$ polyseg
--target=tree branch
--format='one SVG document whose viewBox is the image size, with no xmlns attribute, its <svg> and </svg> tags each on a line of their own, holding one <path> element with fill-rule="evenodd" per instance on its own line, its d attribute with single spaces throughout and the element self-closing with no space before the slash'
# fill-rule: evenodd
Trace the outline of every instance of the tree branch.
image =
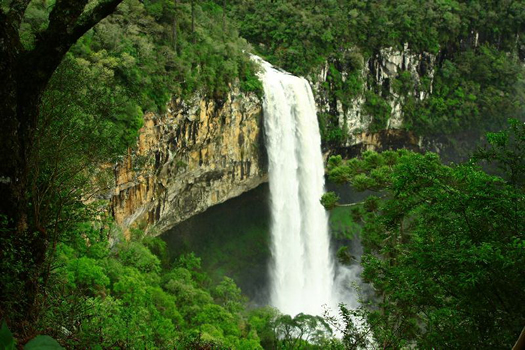
<svg viewBox="0 0 525 350">
<path fill-rule="evenodd" d="M 73 36 L 75 41 L 102 20 L 114 12 L 116 8 L 123 0 L 101 0 L 94 9 L 85 13 L 80 17 L 75 26 L 73 30 Z"/>
<path fill-rule="evenodd" d="M 25 68 L 21 72 L 20 79 L 37 90 L 43 90 L 54 72 L 71 46 L 75 44 L 78 39 L 99 22 L 113 12 L 122 0 L 102 0 L 91 10 L 84 12 L 88 0 L 57 0 L 55 5 L 49 16 L 50 23 L 48 27 L 38 38 L 35 44 L 35 48 L 26 54 L 23 58 L 21 65 Z M 33 67 L 32 74 L 27 75 L 26 67 Z"/>
<path fill-rule="evenodd" d="M 337 207 L 350 207 L 363 204 L 364 203 L 362 200 L 361 202 L 357 202 L 344 204 L 340 204 L 338 203 L 334 205 Z"/>
<path fill-rule="evenodd" d="M 513 350 L 521 350 L 525 349 L 525 327 L 524 327 L 518 339 L 512 349 Z"/>
<path fill-rule="evenodd" d="M 11 3 L 9 13 L 8 12 L 9 18 L 16 27 L 18 29 L 23 19 L 24 14 L 31 0 L 13 0 Z"/>
<path fill-rule="evenodd" d="M 72 31 L 77 21 L 82 14 L 88 1 L 86 0 L 57 0 L 49 16 L 49 25 L 42 35 L 42 40 L 48 40 L 55 36 L 60 35 L 69 42 L 75 42 L 79 37 L 72 39 Z"/>
</svg>

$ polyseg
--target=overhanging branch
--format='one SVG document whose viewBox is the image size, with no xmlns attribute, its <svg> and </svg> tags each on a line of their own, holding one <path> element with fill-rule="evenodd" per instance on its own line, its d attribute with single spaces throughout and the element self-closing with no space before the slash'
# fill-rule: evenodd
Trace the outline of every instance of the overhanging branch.
<svg viewBox="0 0 525 350">
<path fill-rule="evenodd" d="M 10 9 L 8 15 L 9 15 L 9 19 L 13 25 L 14 24 L 17 29 L 21 23 L 25 12 L 31 0 L 13 0 L 10 5 Z"/>
<path fill-rule="evenodd" d="M 83 12 L 88 0 L 57 0 L 55 5 L 49 16 L 50 22 L 48 27 L 38 38 L 34 49 L 28 54 L 26 64 L 33 67 L 35 71 L 38 71 L 37 76 L 32 80 L 45 86 L 65 55 L 81 36 L 103 19 L 112 13 L 123 0 L 102 0 L 91 10 Z"/>
<path fill-rule="evenodd" d="M 101 0 L 96 7 L 89 11 L 83 14 L 78 20 L 73 30 L 73 36 L 75 41 L 83 35 L 90 29 L 102 20 L 114 12 L 116 8 L 123 0 Z"/>
</svg>

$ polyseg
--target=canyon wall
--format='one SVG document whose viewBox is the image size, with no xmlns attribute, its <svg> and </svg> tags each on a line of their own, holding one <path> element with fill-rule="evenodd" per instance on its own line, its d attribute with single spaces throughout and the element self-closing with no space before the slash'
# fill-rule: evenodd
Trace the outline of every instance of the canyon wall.
<svg viewBox="0 0 525 350">
<path fill-rule="evenodd" d="M 432 86 L 436 56 L 428 53 L 413 53 L 406 47 L 402 50 L 395 50 L 391 48 L 385 48 L 365 60 L 357 49 L 351 49 L 341 58 L 327 61 L 319 70 L 317 74 L 309 77 L 314 89 L 319 114 L 330 115 L 344 132 L 343 141 L 338 144 L 330 144 L 327 150 L 339 153 L 349 153 L 356 154 L 363 150 L 381 150 L 403 146 L 408 148 L 419 149 L 425 146 L 436 151 L 434 144 L 403 130 L 403 106 L 408 96 L 421 100 L 425 99 L 432 91 Z M 374 129 L 372 123 L 374 116 L 367 108 L 367 93 L 377 94 L 378 100 L 385 101 L 388 108 L 387 119 L 382 127 Z M 361 80 L 360 88 L 349 97 L 337 90 L 349 79 Z M 406 91 L 399 91 L 395 84 L 408 76 L 413 83 L 413 88 Z"/>
<path fill-rule="evenodd" d="M 152 234 L 159 234 L 186 219 L 205 210 L 209 207 L 225 201 L 257 186 L 267 180 L 266 169 L 266 158 L 262 130 L 262 106 L 259 97 L 254 94 L 243 94 L 234 89 L 223 101 L 204 98 L 197 95 L 190 101 L 175 100 L 169 103 L 167 112 L 161 115 L 148 112 L 144 117 L 144 125 L 140 133 L 137 145 L 115 168 L 116 185 L 111 200 L 112 212 L 118 224 L 128 232 L 131 227 L 146 228 Z"/>
<path fill-rule="evenodd" d="M 111 205 L 116 222 L 127 231 L 133 227 L 147 228 L 151 234 L 159 234 L 179 223 L 211 207 L 252 189 L 267 180 L 266 157 L 262 125 L 263 112 L 261 99 L 254 94 L 243 94 L 234 89 L 222 102 L 197 95 L 190 101 L 173 100 L 169 103 L 167 112 L 163 114 L 146 113 L 137 145 L 115 168 L 116 184 Z M 326 63 L 314 78 L 310 77 L 319 113 L 332 114 L 346 134 L 344 142 L 325 146 L 325 152 L 352 157 L 365 150 L 383 150 L 403 147 L 417 150 L 423 148 L 436 150 L 434 146 L 409 132 L 402 130 L 403 117 L 402 106 L 405 96 L 396 92 L 391 82 L 403 72 L 407 72 L 419 83 L 423 76 L 432 78 L 435 58 L 430 55 L 416 55 L 407 50 L 401 52 L 386 48 L 363 63 L 359 73 L 364 83 L 360 94 L 352 98 L 350 104 L 342 102 L 330 84 L 330 62 Z M 379 86 L 384 90 L 391 111 L 385 129 L 372 132 L 370 128 L 372 117 L 364 109 L 365 92 Z M 407 92 L 421 99 L 425 98 L 425 91 L 417 89 Z"/>
</svg>

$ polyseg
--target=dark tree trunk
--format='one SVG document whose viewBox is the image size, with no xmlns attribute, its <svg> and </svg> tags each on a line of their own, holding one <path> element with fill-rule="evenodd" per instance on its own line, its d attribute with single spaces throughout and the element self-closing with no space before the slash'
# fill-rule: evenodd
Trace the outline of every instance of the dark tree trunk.
<svg viewBox="0 0 525 350">
<path fill-rule="evenodd" d="M 19 334 L 27 331 L 26 324 L 30 324 L 34 319 L 34 306 L 38 290 L 38 270 L 45 260 L 47 241 L 45 231 L 36 227 L 30 218 L 30 205 L 28 195 L 28 179 L 33 139 L 38 119 L 40 100 L 45 86 L 28 67 L 34 66 L 25 64 L 23 57 L 24 53 L 18 40 L 18 33 L 9 29 L 9 24 L 1 29 L 0 37 L 8 40 L 0 49 L 1 53 L 0 79 L 5 83 L 0 86 L 0 99 L 2 103 L 0 107 L 0 176 L 0 212 L 8 222 L 3 224 L 2 241 L 10 243 L 16 249 L 10 251 L 13 260 L 22 262 L 24 269 L 9 271 L 1 271 L 2 275 L 7 272 L 19 282 L 8 291 L 3 289 L 6 294 L 2 296 L 8 302 L 18 298 L 17 304 L 5 305 L 3 299 L 0 311 L 5 317 L 9 317 L 13 325 L 13 329 Z M 5 260 L 4 252 L 0 249 L 0 259 Z M 12 313 L 14 306 L 18 309 L 16 313 Z"/>
<path fill-rule="evenodd" d="M 0 219 L 0 231 L 2 242 L 9 242 L 15 251 L 7 252 L 0 246 L 0 258 L 3 262 L 9 252 L 13 261 L 21 261 L 25 269 L 0 272 L 4 277 L 8 272 L 12 280 L 18 281 L 20 287 L 14 303 L 9 303 L 9 295 L 0 294 L 0 318 L 8 318 L 18 333 L 25 331 L 21 321 L 32 322 L 36 316 L 34 310 L 39 287 L 38 276 L 46 258 L 48 240 L 47 233 L 36 218 L 31 216 L 30 190 L 28 183 L 33 147 L 43 93 L 52 75 L 71 46 L 87 31 L 111 13 L 122 0 L 102 0 L 91 11 L 83 13 L 87 0 L 57 0 L 49 16 L 49 24 L 46 30 L 38 34 L 34 49 L 28 51 L 20 44 L 19 27 L 30 0 L 12 0 L 8 13 L 0 8 Z M 0 285 L 0 291 L 5 292 L 2 278 Z"/>
<path fill-rule="evenodd" d="M 3 40 L 0 44 L 0 81 L 2 81 L 0 88 L 0 185 L 0 210 L 10 221 L 9 226 L 19 232 L 24 231 L 27 224 L 23 209 L 25 200 L 23 200 L 24 186 L 23 172 L 20 166 L 23 162 L 23 155 L 21 155 L 19 130 L 21 122 L 18 117 L 18 107 L 17 84 L 16 79 L 18 54 L 22 49 L 15 26 L 4 13 L 0 12 L 0 36 Z"/>
<path fill-rule="evenodd" d="M 178 7 L 180 0 L 174 0 L 174 13 L 172 25 L 173 46 L 175 53 L 177 53 L 177 46 L 178 34 L 178 30 L 177 13 Z"/>
</svg>

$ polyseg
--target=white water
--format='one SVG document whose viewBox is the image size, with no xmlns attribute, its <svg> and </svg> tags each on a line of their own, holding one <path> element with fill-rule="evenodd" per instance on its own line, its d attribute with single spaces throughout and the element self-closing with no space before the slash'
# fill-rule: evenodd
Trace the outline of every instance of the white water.
<svg viewBox="0 0 525 350">
<path fill-rule="evenodd" d="M 264 108 L 266 143 L 269 160 L 269 180 L 271 197 L 272 231 L 272 254 L 270 304 L 284 313 L 294 316 L 299 313 L 322 315 L 325 305 L 333 309 L 337 307 L 338 299 L 334 289 L 334 263 L 332 257 L 328 228 L 328 215 L 320 203 L 320 199 L 324 192 L 324 168 L 321 150 L 321 143 L 314 99 L 310 86 L 306 80 L 275 69 L 268 63 L 256 58 L 264 70 L 260 74 L 265 91 Z"/>
</svg>

